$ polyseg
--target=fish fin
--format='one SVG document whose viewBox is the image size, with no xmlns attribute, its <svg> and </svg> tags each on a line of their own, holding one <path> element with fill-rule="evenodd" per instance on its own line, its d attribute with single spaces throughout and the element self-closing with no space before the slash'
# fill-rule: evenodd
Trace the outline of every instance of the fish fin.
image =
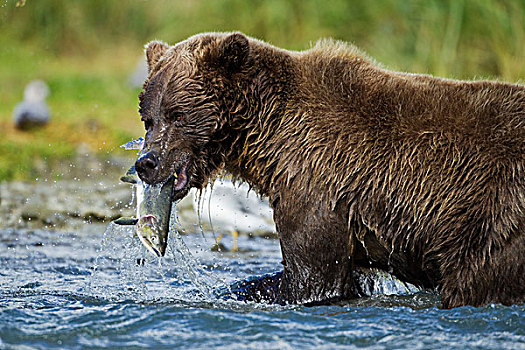
<svg viewBox="0 0 525 350">
<path fill-rule="evenodd" d="M 143 137 L 139 137 L 137 140 L 133 140 L 128 142 L 127 143 L 120 146 L 120 147 L 125 149 L 126 150 L 141 150 L 144 145 L 144 139 Z"/>
<path fill-rule="evenodd" d="M 120 225 L 135 225 L 138 223 L 138 219 L 130 217 L 122 217 L 113 221 L 113 223 Z"/>
<path fill-rule="evenodd" d="M 139 182 L 139 179 L 134 165 L 132 165 L 128 170 L 125 175 L 124 175 L 120 177 L 120 181 L 127 183 L 136 184 Z"/>
</svg>

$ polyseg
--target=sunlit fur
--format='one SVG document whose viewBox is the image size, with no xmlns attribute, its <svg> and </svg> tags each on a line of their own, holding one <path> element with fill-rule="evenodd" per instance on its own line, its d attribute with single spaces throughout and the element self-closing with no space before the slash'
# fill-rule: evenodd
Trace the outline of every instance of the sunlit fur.
<svg viewBox="0 0 525 350">
<path fill-rule="evenodd" d="M 466 82 L 387 71 L 349 44 L 326 40 L 303 52 L 286 51 L 240 34 L 209 33 L 195 36 L 172 47 L 155 41 L 146 47 L 150 71 L 141 100 L 142 114 L 157 119 L 166 131 L 151 134 L 146 147 L 164 149 L 162 164 L 168 171 L 159 172 L 159 181 L 178 165 L 181 149 L 193 158 L 192 186 L 199 187 L 223 169 L 254 187 L 260 194 L 269 197 L 281 242 L 284 270 L 276 302 L 318 303 L 354 297 L 360 294 L 352 278 L 353 266 L 376 266 L 392 272 L 403 280 L 441 290 L 443 308 L 499 302 L 507 305 L 525 301 L 525 86 L 486 81 Z M 187 111 L 186 124 L 174 127 L 161 111 L 179 108 Z"/>
</svg>

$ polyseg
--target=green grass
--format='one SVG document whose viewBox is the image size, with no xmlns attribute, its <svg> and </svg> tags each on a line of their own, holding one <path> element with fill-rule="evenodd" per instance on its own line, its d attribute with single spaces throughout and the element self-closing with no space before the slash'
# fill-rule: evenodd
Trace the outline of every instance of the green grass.
<svg viewBox="0 0 525 350">
<path fill-rule="evenodd" d="M 80 146 L 96 153 L 118 152 L 118 145 L 143 133 L 137 113 L 137 95 L 139 91 L 128 86 L 127 79 L 141 56 L 144 43 L 154 38 L 174 43 L 198 32 L 239 30 L 287 49 L 304 49 L 321 37 L 332 37 L 354 43 L 388 68 L 465 79 L 493 78 L 512 82 L 523 81 L 525 76 L 525 0 L 377 0 L 371 1 L 349 0 L 252 0 L 177 1 L 101 0 L 27 0 L 24 7 L 15 7 L 16 0 L 0 0 L 0 149 L 0 179 L 30 179 L 38 173 L 39 164 L 71 157 Z M 36 78 L 45 80 L 52 90 L 48 102 L 53 114 L 52 122 L 42 130 L 27 132 L 15 131 L 10 117 L 14 106 L 22 99 L 24 86 Z"/>
</svg>

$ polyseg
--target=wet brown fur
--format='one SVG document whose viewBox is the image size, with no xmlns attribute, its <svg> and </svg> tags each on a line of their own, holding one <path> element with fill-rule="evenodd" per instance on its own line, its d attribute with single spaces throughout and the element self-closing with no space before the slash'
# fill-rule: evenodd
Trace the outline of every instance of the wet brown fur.
<svg viewBox="0 0 525 350">
<path fill-rule="evenodd" d="M 146 48 L 150 71 L 141 100 L 141 115 L 149 124 L 145 148 L 159 150 L 162 164 L 154 181 L 165 179 L 185 159 L 191 159 L 191 182 L 179 196 L 185 195 L 189 186 L 201 187 L 223 169 L 253 186 L 260 194 L 269 197 L 281 242 L 284 270 L 277 302 L 325 302 L 353 297 L 359 294 L 352 280 L 353 266 L 376 266 L 392 272 L 403 280 L 423 286 L 441 289 L 443 308 L 499 302 L 506 305 L 525 302 L 525 86 L 488 81 L 459 81 L 389 71 L 380 67 L 351 45 L 332 41 L 321 41 L 309 50 L 302 52 L 286 51 L 240 34 L 210 33 L 195 36 L 174 46 L 153 41 Z M 182 121 L 174 121 L 175 110 L 185 115 Z"/>
</svg>

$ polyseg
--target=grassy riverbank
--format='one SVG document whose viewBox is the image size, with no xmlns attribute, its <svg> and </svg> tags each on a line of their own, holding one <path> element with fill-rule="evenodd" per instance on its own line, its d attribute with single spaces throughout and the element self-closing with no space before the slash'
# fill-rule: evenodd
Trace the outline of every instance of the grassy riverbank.
<svg viewBox="0 0 525 350">
<path fill-rule="evenodd" d="M 35 178 L 42 167 L 83 152 L 95 153 L 103 156 L 118 151 L 118 145 L 143 133 L 137 113 L 137 89 L 129 86 L 128 79 L 141 56 L 143 43 L 156 38 L 173 43 L 197 32 L 238 30 L 289 49 L 303 49 L 318 38 L 329 36 L 354 43 L 389 68 L 407 71 L 427 73 L 454 78 L 495 78 L 514 82 L 525 79 L 525 4 L 520 0 L 416 0 L 412 1 L 380 0 L 370 2 L 334 0 L 246 1 L 242 0 L 192 1 L 97 1 L 26 0 L 24 6 L 16 7 L 17 0 L 1 0 L 0 15 L 0 147 L 0 180 Z M 41 130 L 22 132 L 13 129 L 11 118 L 13 107 L 22 99 L 24 86 L 33 79 L 43 79 L 49 84 L 51 92 L 48 102 L 53 115 L 51 123 Z"/>
<path fill-rule="evenodd" d="M 103 155 L 112 152 L 119 152 L 118 146 L 143 133 L 142 127 L 137 114 L 137 99 L 138 89 L 130 87 L 128 83 L 128 76 L 133 69 L 140 53 L 131 53 L 129 48 L 119 48 L 115 51 L 102 50 L 93 55 L 85 56 L 54 55 L 45 50 L 32 51 L 29 46 L 15 45 L 6 46 L 0 43 L 4 47 L 10 48 L 0 52 L 0 74 L 2 83 L 0 87 L 0 128 L 2 135 L 0 142 L 0 179 L 29 179 L 36 176 L 42 168 L 48 168 L 48 163 L 59 162 L 82 152 Z M 46 81 L 50 88 L 51 93 L 47 101 L 52 114 L 51 122 L 45 127 L 37 130 L 21 131 L 15 129 L 12 122 L 12 108 L 22 99 L 25 83 L 37 78 Z"/>
</svg>

